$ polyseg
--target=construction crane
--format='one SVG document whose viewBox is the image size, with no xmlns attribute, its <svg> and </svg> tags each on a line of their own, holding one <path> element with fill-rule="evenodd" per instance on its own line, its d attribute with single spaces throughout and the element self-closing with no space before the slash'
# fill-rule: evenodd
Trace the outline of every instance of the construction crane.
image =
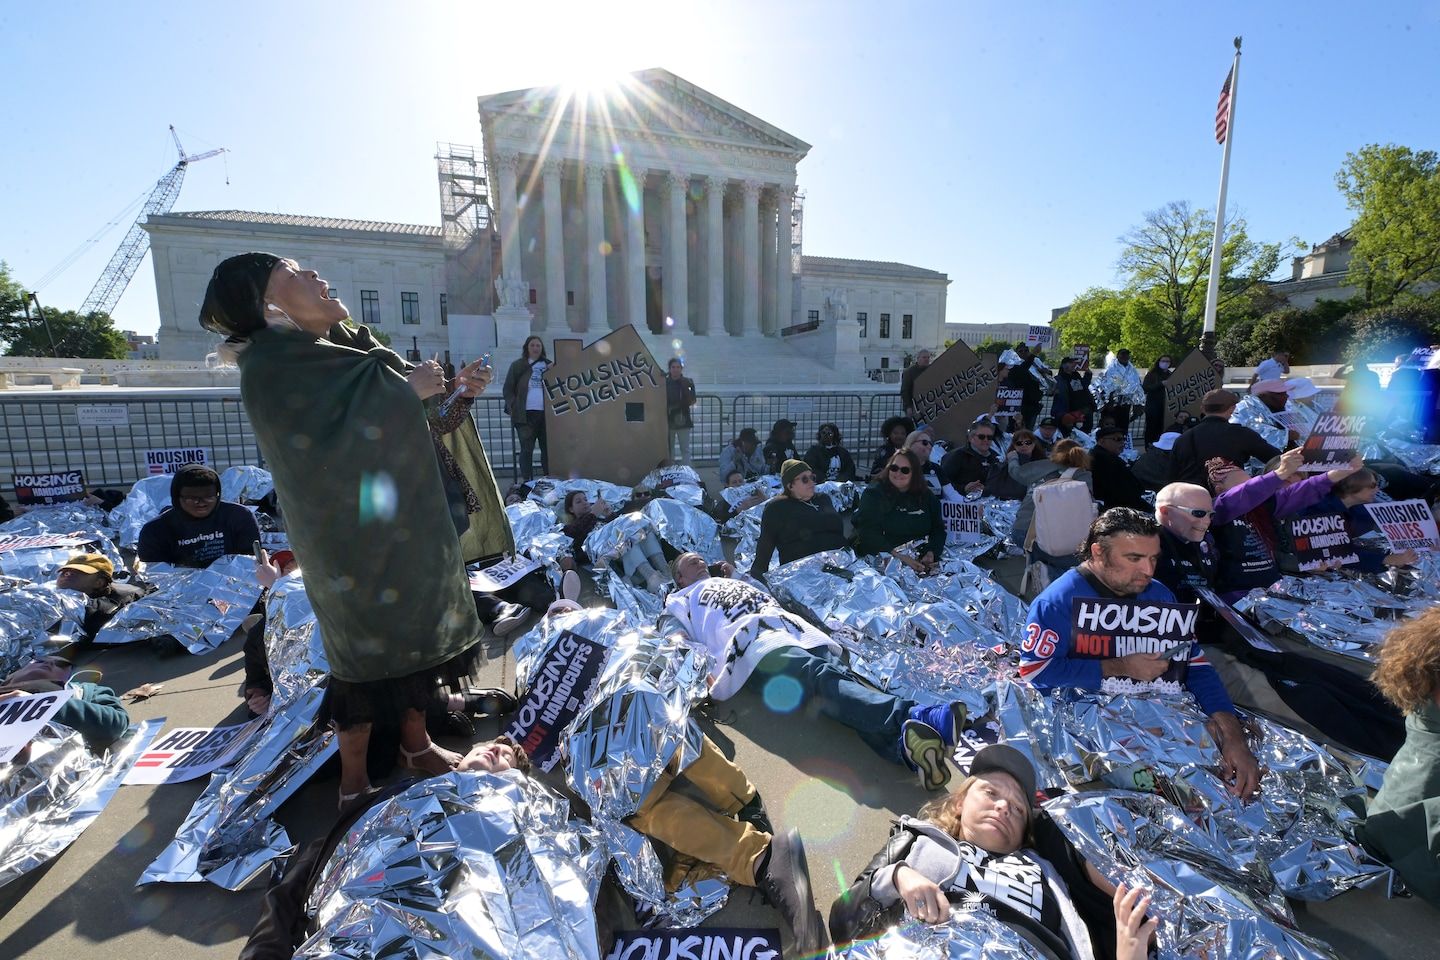
<svg viewBox="0 0 1440 960">
<path fill-rule="evenodd" d="M 168 213 L 178 198 L 188 165 L 227 152 L 224 147 L 193 155 L 186 154 L 173 125 L 169 129 L 180 159 L 155 185 L 134 223 L 91 290 L 79 311 L 82 316 L 96 311 L 108 313 L 114 308 L 125 291 L 149 248 L 149 236 L 142 225 L 149 215 Z"/>
</svg>

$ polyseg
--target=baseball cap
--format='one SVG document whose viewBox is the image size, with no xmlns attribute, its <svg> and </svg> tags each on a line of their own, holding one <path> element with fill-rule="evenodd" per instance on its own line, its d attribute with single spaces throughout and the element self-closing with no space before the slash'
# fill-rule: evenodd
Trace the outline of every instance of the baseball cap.
<svg viewBox="0 0 1440 960">
<path fill-rule="evenodd" d="M 1039 419 L 1037 426 L 1040 427 L 1054 427 L 1058 426 L 1058 421 L 1052 416 L 1047 416 Z"/>
<path fill-rule="evenodd" d="M 1175 442 L 1180 438 L 1181 434 L 1177 432 L 1167 432 L 1162 434 L 1151 446 L 1158 449 L 1168 451 L 1172 450 Z"/>
<path fill-rule="evenodd" d="M 1034 767 L 1028 758 L 1021 752 L 1015 748 L 1005 744 L 993 744 L 983 748 L 977 752 L 970 766 L 970 776 L 980 776 L 992 772 L 1005 772 L 1015 779 L 1027 798 L 1031 807 L 1035 807 L 1036 781 Z"/>
<path fill-rule="evenodd" d="M 101 553 L 83 553 L 71 557 L 60 569 L 69 569 L 88 574 L 102 574 L 113 579 L 114 573 L 114 567 L 112 562 Z"/>
</svg>

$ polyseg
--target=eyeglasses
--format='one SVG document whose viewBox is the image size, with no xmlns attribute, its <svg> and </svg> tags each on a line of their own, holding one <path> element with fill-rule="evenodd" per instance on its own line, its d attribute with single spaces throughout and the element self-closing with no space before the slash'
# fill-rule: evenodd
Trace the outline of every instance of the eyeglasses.
<svg viewBox="0 0 1440 960">
<path fill-rule="evenodd" d="M 902 475 L 907 475 L 911 474 L 911 467 L 905 465 L 895 464 L 890 464 L 888 467 L 888 471 L 892 473 L 898 473 Z"/>
<path fill-rule="evenodd" d="M 1029 447 L 1034 445 L 1034 440 L 1014 440 L 1014 445 L 1018 447 Z"/>
<path fill-rule="evenodd" d="M 193 496 L 183 495 L 178 498 L 183 502 L 197 504 L 201 504 L 214 502 L 219 499 L 219 493 L 199 496 Z"/>
<path fill-rule="evenodd" d="M 977 440 L 990 441 L 994 439 L 994 435 L 989 433 L 978 433 L 976 434 L 972 434 L 972 439 Z"/>
<path fill-rule="evenodd" d="M 815 483 L 815 476 L 810 473 L 805 473 L 795 478 L 794 482 L 803 483 Z"/>
</svg>

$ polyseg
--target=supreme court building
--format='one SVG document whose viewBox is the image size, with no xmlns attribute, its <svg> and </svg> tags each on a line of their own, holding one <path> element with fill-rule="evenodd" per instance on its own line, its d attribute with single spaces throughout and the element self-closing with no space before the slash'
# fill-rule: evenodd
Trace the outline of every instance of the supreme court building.
<svg viewBox="0 0 1440 960">
<path fill-rule="evenodd" d="M 630 74 L 610 89 L 582 94 L 559 87 L 533 88 L 479 97 L 480 152 L 442 144 L 438 156 L 442 203 L 440 227 L 235 211 L 201 211 L 150 218 L 150 231 L 161 316 L 160 351 L 164 359 L 193 359 L 214 347 L 194 323 L 210 268 L 224 256 L 259 246 L 314 264 L 358 318 L 389 334 L 396 349 L 451 353 L 456 361 L 493 349 L 504 363 L 528 334 L 593 340 L 626 324 L 633 325 L 660 359 L 680 353 L 699 383 L 855 383 L 944 342 L 946 274 L 899 263 L 801 256 L 804 196 L 797 192 L 797 166 L 811 145 L 661 68 Z"/>
</svg>

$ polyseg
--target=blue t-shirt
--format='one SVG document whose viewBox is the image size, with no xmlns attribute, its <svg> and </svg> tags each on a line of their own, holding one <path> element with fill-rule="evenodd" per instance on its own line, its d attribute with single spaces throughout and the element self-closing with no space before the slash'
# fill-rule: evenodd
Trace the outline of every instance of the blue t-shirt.
<svg viewBox="0 0 1440 960">
<path fill-rule="evenodd" d="M 1195 697 L 1204 713 L 1233 712 L 1233 705 L 1216 670 L 1208 662 L 1198 641 L 1172 655 L 1172 664 L 1158 680 L 1145 682 L 1123 677 L 1102 677 L 1101 655 L 1077 652 L 1073 647 L 1073 598 L 1103 596 L 1076 568 L 1066 572 L 1035 598 L 1030 607 L 1021 652 L 1020 677 L 1042 690 L 1066 687 L 1114 693 L 1153 691 L 1176 693 L 1186 689 Z M 1176 602 L 1174 594 L 1160 582 L 1153 579 L 1138 596 L 1126 599 Z"/>
</svg>

